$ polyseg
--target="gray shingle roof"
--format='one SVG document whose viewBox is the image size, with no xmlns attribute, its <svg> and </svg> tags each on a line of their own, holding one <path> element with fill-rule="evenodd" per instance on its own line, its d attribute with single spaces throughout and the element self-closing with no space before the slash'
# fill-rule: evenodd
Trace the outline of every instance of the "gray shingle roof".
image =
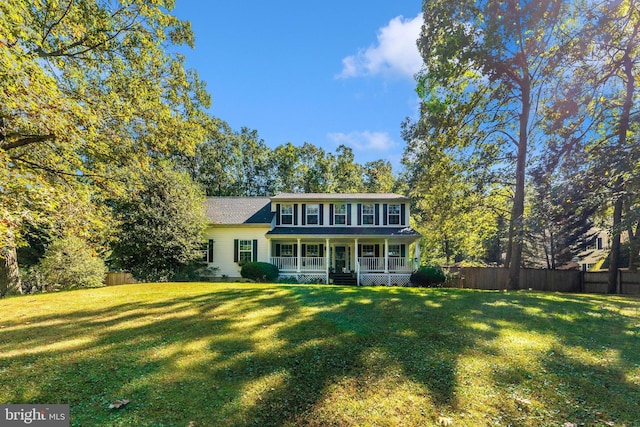
<svg viewBox="0 0 640 427">
<path fill-rule="evenodd" d="M 310 227 L 306 226 L 300 227 L 280 227 L 275 228 L 267 233 L 268 236 L 285 236 L 289 235 L 308 236 L 326 235 L 331 236 L 360 236 L 391 237 L 407 237 L 416 238 L 421 237 L 421 234 L 409 227 L 334 227 Z"/>
<path fill-rule="evenodd" d="M 275 196 L 271 197 L 271 201 L 289 201 L 302 200 L 307 201 L 311 200 L 316 201 L 349 200 L 374 200 L 397 201 L 410 201 L 408 197 L 399 194 L 391 193 L 312 193 L 282 193 Z"/>
<path fill-rule="evenodd" d="M 206 215 L 210 222 L 214 224 L 270 224 L 274 215 L 271 211 L 271 205 L 269 197 L 208 197 L 206 200 Z"/>
</svg>

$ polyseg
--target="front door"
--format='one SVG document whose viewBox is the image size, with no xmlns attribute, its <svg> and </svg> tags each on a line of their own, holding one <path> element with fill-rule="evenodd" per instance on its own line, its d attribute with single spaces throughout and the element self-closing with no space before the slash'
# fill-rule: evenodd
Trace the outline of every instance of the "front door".
<svg viewBox="0 0 640 427">
<path fill-rule="evenodd" d="M 347 269 L 347 246 L 334 246 L 334 268 L 337 273 L 341 273 Z"/>
</svg>

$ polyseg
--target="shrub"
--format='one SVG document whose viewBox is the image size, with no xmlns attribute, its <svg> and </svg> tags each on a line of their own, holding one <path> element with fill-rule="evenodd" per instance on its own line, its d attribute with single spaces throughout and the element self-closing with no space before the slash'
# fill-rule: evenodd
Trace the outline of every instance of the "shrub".
<svg viewBox="0 0 640 427">
<path fill-rule="evenodd" d="M 418 270 L 411 275 L 410 281 L 413 286 L 424 287 L 430 287 L 437 286 L 445 282 L 446 276 L 444 272 L 441 268 L 432 266 L 421 266 Z"/>
<path fill-rule="evenodd" d="M 279 273 L 278 267 L 272 264 L 263 262 L 248 262 L 243 265 L 241 269 L 241 276 L 244 278 L 254 280 L 257 282 L 269 282 L 273 281 L 278 277 Z"/>
<path fill-rule="evenodd" d="M 41 276 L 42 283 L 49 289 L 58 288 L 96 287 L 104 285 L 105 274 L 107 270 L 104 261 L 96 255 L 91 247 L 79 237 L 73 236 L 68 236 L 55 240 L 46 250 L 44 256 L 37 268 Z"/>
</svg>

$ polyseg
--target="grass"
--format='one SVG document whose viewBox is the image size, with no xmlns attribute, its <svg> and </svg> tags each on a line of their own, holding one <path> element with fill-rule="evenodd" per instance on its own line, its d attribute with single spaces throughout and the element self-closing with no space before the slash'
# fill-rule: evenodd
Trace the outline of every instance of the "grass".
<svg viewBox="0 0 640 427">
<path fill-rule="evenodd" d="M 505 293 L 450 289 L 361 288 L 330 286 L 176 283 L 129 285 L 0 299 L 0 403 L 70 403 L 72 426 L 210 426 L 327 425 L 350 426 L 421 425 L 488 426 L 640 425 L 640 300 L 621 297 L 523 292 Z M 109 403 L 124 398 L 132 401 L 122 409 L 108 409 Z"/>
</svg>

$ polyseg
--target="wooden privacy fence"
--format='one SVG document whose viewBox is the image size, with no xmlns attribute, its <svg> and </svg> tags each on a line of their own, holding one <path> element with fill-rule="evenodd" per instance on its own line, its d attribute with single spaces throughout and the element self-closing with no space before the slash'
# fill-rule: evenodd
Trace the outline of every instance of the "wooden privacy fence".
<svg viewBox="0 0 640 427">
<path fill-rule="evenodd" d="M 608 272 L 583 272 L 575 270 L 554 270 L 532 269 L 520 269 L 520 276 L 519 289 L 526 289 L 555 292 L 566 292 L 607 293 L 608 285 Z M 508 280 L 508 268 L 462 267 L 448 269 L 452 278 L 444 285 L 450 287 L 490 290 L 501 290 L 507 288 Z M 634 272 L 619 270 L 617 285 L 617 293 L 625 295 L 640 295 L 640 272 Z"/>
<path fill-rule="evenodd" d="M 110 272 L 106 273 L 104 282 L 106 286 L 111 286 L 125 284 L 132 284 L 137 282 L 129 272 Z"/>
</svg>

